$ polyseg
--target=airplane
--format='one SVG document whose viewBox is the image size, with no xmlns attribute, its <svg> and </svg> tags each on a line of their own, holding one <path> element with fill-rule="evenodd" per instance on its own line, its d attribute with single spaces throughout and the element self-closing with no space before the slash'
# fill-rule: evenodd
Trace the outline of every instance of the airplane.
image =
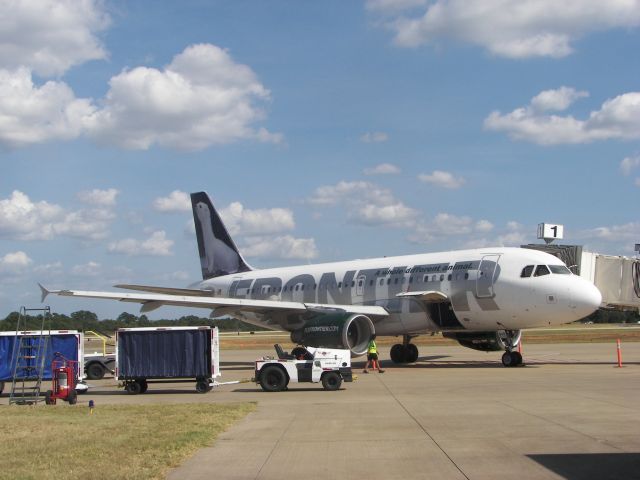
<svg viewBox="0 0 640 480">
<path fill-rule="evenodd" d="M 206 192 L 191 193 L 191 200 L 203 280 L 185 288 L 122 284 L 114 287 L 135 291 L 131 293 L 70 290 L 48 290 L 41 285 L 42 301 L 51 293 L 63 296 L 94 298 L 140 303 L 142 312 L 148 312 L 165 305 L 211 309 L 211 319 L 227 316 L 270 329 L 290 331 L 292 342 L 304 346 L 350 349 L 352 356 L 363 355 L 372 336 L 402 336 L 402 342 L 391 346 L 390 357 L 394 363 L 414 363 L 419 357 L 418 347 L 410 341 L 417 336 L 439 332 L 466 347 L 482 351 L 504 351 L 501 360 L 505 367 L 521 366 L 523 359 L 517 348 L 523 329 L 570 323 L 588 316 L 600 306 L 602 299 L 600 291 L 588 281 L 572 273 L 562 261 L 548 253 L 524 248 L 502 247 L 440 252 L 255 270 L 244 260 Z M 291 353 L 297 355 L 304 352 L 304 347 L 296 347 Z"/>
</svg>

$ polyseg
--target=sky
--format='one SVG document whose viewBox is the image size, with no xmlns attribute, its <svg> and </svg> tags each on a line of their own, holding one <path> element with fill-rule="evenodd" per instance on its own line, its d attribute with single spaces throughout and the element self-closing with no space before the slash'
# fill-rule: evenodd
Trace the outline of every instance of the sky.
<svg viewBox="0 0 640 480">
<path fill-rule="evenodd" d="M 0 319 L 21 306 L 40 307 L 39 282 L 51 289 L 110 290 L 117 282 L 183 287 L 202 279 L 188 193 L 207 190 L 248 263 L 259 268 L 479 247 L 515 246 L 535 242 L 539 222 L 564 224 L 564 244 L 576 244 L 598 253 L 634 256 L 634 244 L 640 242 L 640 0 L 491 0 L 239 1 L 0 0 Z M 138 306 L 106 301 L 49 297 L 46 302 L 58 314 L 90 309 L 103 318 L 116 318 L 122 311 L 138 314 Z M 206 310 L 162 308 L 148 315 L 152 319 L 206 314 Z"/>
</svg>

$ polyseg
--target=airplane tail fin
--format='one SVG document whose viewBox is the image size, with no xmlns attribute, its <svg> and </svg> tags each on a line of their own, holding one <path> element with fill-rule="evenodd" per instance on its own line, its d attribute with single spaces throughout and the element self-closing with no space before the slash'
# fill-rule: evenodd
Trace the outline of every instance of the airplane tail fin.
<svg viewBox="0 0 640 480">
<path fill-rule="evenodd" d="M 210 198 L 206 192 L 191 193 L 191 199 L 203 279 L 208 279 L 214 277 L 253 270 L 244 260 L 235 244 L 230 236 L 219 215 L 213 206 Z"/>
</svg>

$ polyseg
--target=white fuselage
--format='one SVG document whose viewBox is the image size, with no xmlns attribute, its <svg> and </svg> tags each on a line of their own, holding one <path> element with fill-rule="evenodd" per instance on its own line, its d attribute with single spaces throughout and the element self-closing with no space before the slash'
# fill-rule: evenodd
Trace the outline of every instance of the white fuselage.
<svg viewBox="0 0 640 480">
<path fill-rule="evenodd" d="M 456 251 L 257 270 L 218 277 L 198 283 L 196 287 L 212 291 L 213 296 L 302 302 L 308 304 L 362 305 L 382 305 L 391 314 L 374 322 L 378 335 L 396 335 L 443 331 L 465 330 L 482 331 L 507 329 L 514 330 L 568 323 L 584 318 L 600 306 L 601 294 L 595 286 L 578 276 L 570 273 L 559 259 L 546 253 L 523 248 L 494 248 Z M 294 330 L 300 326 L 291 318 L 244 312 L 237 317 L 257 324 Z M 448 299 L 442 303 L 423 301 L 429 293 L 439 292 Z M 523 276 L 523 268 L 532 266 L 528 276 Z"/>
</svg>

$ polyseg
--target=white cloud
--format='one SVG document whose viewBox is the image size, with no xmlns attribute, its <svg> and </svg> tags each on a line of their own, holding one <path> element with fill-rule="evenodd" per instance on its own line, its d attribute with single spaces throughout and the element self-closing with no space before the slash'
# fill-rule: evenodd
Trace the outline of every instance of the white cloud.
<svg viewBox="0 0 640 480">
<path fill-rule="evenodd" d="M 367 168 L 363 171 L 365 175 L 380 175 L 393 174 L 397 174 L 401 172 L 400 168 L 395 165 L 388 163 L 383 163 L 371 168 Z"/>
<path fill-rule="evenodd" d="M 622 160 L 620 166 L 621 171 L 625 176 L 629 176 L 634 169 L 640 166 L 640 155 L 635 157 L 627 157 Z"/>
<path fill-rule="evenodd" d="M 484 127 L 489 130 L 506 132 L 511 138 L 528 141 L 543 145 L 588 143 L 597 140 L 620 139 L 635 139 L 640 138 L 640 92 L 630 92 L 605 101 L 599 110 L 591 112 L 587 120 L 579 120 L 571 116 L 545 115 L 532 105 L 522 107 L 504 115 L 497 111 L 492 112 L 484 121 Z M 584 95 L 573 95 L 573 100 Z M 563 102 L 556 102 L 557 107 Z M 579 94 L 585 92 L 573 92 Z"/>
<path fill-rule="evenodd" d="M 569 87 L 563 86 L 558 89 L 547 90 L 543 91 L 534 97 L 531 101 L 531 105 L 534 110 L 541 112 L 553 110 L 556 111 L 562 111 L 567 109 L 572 103 L 581 98 L 587 97 L 590 95 L 585 91 L 578 91 Z"/>
<path fill-rule="evenodd" d="M 98 208 L 85 210 L 68 211 L 61 207 L 44 201 L 32 202 L 28 196 L 22 192 L 15 190 L 9 198 L 0 200 L 0 237 L 21 240 L 44 240 L 53 238 L 57 236 L 66 236 L 88 240 L 97 240 L 103 238 L 107 235 L 109 226 L 115 216 L 110 210 Z"/>
<path fill-rule="evenodd" d="M 475 230 L 479 232 L 487 232 L 491 231 L 494 227 L 492 223 L 488 221 L 483 219 L 478 221 L 475 226 Z"/>
<path fill-rule="evenodd" d="M 425 13 L 399 15 L 390 7 L 415 7 L 418 2 L 407 0 L 382 0 L 369 3 L 386 7 L 379 10 L 390 15 L 387 26 L 396 33 L 394 41 L 398 46 L 411 47 L 437 43 L 442 40 L 450 40 L 478 45 L 496 55 L 509 58 L 544 57 L 560 58 L 572 54 L 574 41 L 589 33 L 618 28 L 632 28 L 640 25 L 640 2 L 636 0 L 586 0 L 562 2 L 551 0 L 437 0 L 429 3 Z"/>
<path fill-rule="evenodd" d="M 357 211 L 352 213 L 350 217 L 355 223 L 359 223 L 367 225 L 390 225 L 409 226 L 413 224 L 414 220 L 417 215 L 417 211 L 405 205 L 401 202 L 397 202 L 391 205 L 376 205 L 370 204 L 361 206 Z"/>
<path fill-rule="evenodd" d="M 418 175 L 419 180 L 425 183 L 429 183 L 437 186 L 449 189 L 458 189 L 465 183 L 465 179 L 461 177 L 455 177 L 452 173 L 444 171 L 434 170 L 431 175 L 423 174 Z"/>
<path fill-rule="evenodd" d="M 0 272 L 5 273 L 10 273 L 14 274 L 19 273 L 23 271 L 33 263 L 32 259 L 28 257 L 26 253 L 22 251 L 18 251 L 16 252 L 8 253 L 2 257 L 0 257 Z"/>
<path fill-rule="evenodd" d="M 87 210 L 82 210 L 67 212 L 62 219 L 53 225 L 53 229 L 56 234 L 68 236 L 86 240 L 99 240 L 107 237 L 109 224 L 115 219 L 115 215 L 110 211 L 106 209 L 91 209 Z"/>
<path fill-rule="evenodd" d="M 82 133 L 84 126 L 96 109 L 89 99 L 76 99 L 72 90 L 64 82 L 49 81 L 40 87 L 35 86 L 32 80 L 30 71 L 24 68 L 19 68 L 14 71 L 0 70 L 0 143 L 11 149 L 52 140 L 67 140 L 76 138 Z"/>
<path fill-rule="evenodd" d="M 111 188 L 106 190 L 95 189 L 88 191 L 82 191 L 78 193 L 78 199 L 84 203 L 100 206 L 107 207 L 111 206 L 115 206 L 116 202 L 116 197 L 119 193 L 118 189 Z"/>
<path fill-rule="evenodd" d="M 1 1 L 0 16 L 0 65 L 10 69 L 25 66 L 43 76 L 61 75 L 70 67 L 92 60 L 105 58 L 107 54 L 96 35 L 109 25 L 109 18 L 103 8 L 104 2 L 96 0 L 26 0 L 8 1 Z"/>
<path fill-rule="evenodd" d="M 635 183 L 636 186 L 640 187 L 640 177 L 638 178 L 636 178 L 634 183 Z"/>
<path fill-rule="evenodd" d="M 181 53 L 162 71 L 154 68 L 140 67 L 125 71 L 110 79 L 110 88 L 104 101 L 104 108 L 96 112 L 88 126 L 90 134 L 99 141 L 127 149 L 149 149 L 153 144 L 182 150 L 200 150 L 216 144 L 224 144 L 244 139 L 279 143 L 282 139 L 281 134 L 271 134 L 263 128 L 256 130 L 251 126 L 266 115 L 255 103 L 270 100 L 270 93 L 258 80 L 254 72 L 247 66 L 234 62 L 227 51 L 210 44 L 190 45 Z"/>
<path fill-rule="evenodd" d="M 59 261 L 54 262 L 46 264 L 38 265 L 33 268 L 34 273 L 38 275 L 39 277 L 42 276 L 50 278 L 59 276 L 63 274 L 63 264 Z"/>
<path fill-rule="evenodd" d="M 470 235 L 483 234 L 493 230 L 494 225 L 487 220 L 482 219 L 477 221 L 468 216 L 459 216 L 447 213 L 438 213 L 431 221 L 418 223 L 413 233 L 408 237 L 409 241 L 416 243 L 429 243 L 437 239 L 459 236 Z M 466 244 L 467 247 L 483 244 L 484 240 L 479 241 L 475 238 Z"/>
<path fill-rule="evenodd" d="M 31 240 L 52 238 L 55 234 L 55 224 L 64 214 L 64 210 L 59 206 L 43 201 L 34 204 L 25 193 L 15 190 L 9 198 L 0 200 L 0 236 L 20 240 Z"/>
<path fill-rule="evenodd" d="M 93 277 L 98 276 L 101 272 L 101 266 L 99 263 L 92 261 L 88 262 L 88 263 L 80 265 L 76 265 L 70 270 L 73 275 L 84 277 Z"/>
<path fill-rule="evenodd" d="M 371 11 L 390 12 L 395 12 L 412 8 L 425 6 L 428 2 L 428 0 L 367 0 L 365 4 L 366 9 Z"/>
<path fill-rule="evenodd" d="M 264 127 L 254 128 L 255 124 L 266 116 L 260 105 L 270 101 L 270 93 L 259 81 L 251 68 L 233 61 L 227 51 L 210 44 L 190 45 L 163 70 L 142 67 L 126 70 L 111 78 L 109 90 L 105 98 L 98 101 L 76 98 L 70 87 L 63 82 L 49 81 L 41 86 L 34 85 L 30 69 L 21 65 L 14 70 L 0 70 L 0 143 L 11 149 L 52 140 L 68 140 L 87 135 L 100 143 L 128 149 L 147 149 L 155 145 L 189 151 L 201 150 L 210 146 L 249 139 L 265 142 L 280 143 L 283 139 L 281 134 L 268 132 Z"/>
<path fill-rule="evenodd" d="M 189 194 L 178 190 L 174 190 L 166 197 L 160 197 L 155 199 L 153 203 L 153 208 L 158 211 L 163 212 L 184 212 L 191 211 L 191 202 Z"/>
<path fill-rule="evenodd" d="M 385 132 L 367 132 L 361 136 L 360 140 L 365 143 L 379 143 L 386 142 L 389 137 Z"/>
<path fill-rule="evenodd" d="M 607 241 L 620 242 L 627 242 L 630 244 L 637 243 L 640 236 L 640 222 L 630 222 L 622 225 L 604 226 L 583 231 L 580 235 L 587 238 L 596 239 Z"/>
<path fill-rule="evenodd" d="M 121 254 L 131 256 L 167 256 L 172 255 L 171 248 L 175 241 L 166 238 L 166 231 L 154 231 L 148 239 L 142 241 L 131 238 L 124 239 L 108 244 L 108 253 Z"/>
<path fill-rule="evenodd" d="M 272 238 L 270 237 L 251 237 L 247 239 L 247 245 L 243 246 L 242 251 L 246 257 L 256 257 L 270 259 L 291 259 L 308 260 L 318 257 L 318 251 L 313 238 L 295 238 L 289 235 Z"/>
<path fill-rule="evenodd" d="M 353 223 L 369 225 L 382 225 L 404 227 L 410 227 L 414 225 L 419 214 L 417 210 L 408 207 L 402 202 L 394 197 L 392 192 L 369 182 L 360 181 L 354 182 L 342 181 L 335 185 L 324 186 L 317 188 L 313 195 L 308 201 L 312 204 L 318 206 L 329 206 L 344 204 L 348 212 L 348 217 Z"/>
<path fill-rule="evenodd" d="M 221 217 L 230 234 L 257 234 L 274 233 L 295 229 L 295 224 L 292 211 L 288 209 L 281 208 L 263 209 L 246 209 L 240 202 L 233 202 L 228 206 L 220 210 Z"/>
</svg>

